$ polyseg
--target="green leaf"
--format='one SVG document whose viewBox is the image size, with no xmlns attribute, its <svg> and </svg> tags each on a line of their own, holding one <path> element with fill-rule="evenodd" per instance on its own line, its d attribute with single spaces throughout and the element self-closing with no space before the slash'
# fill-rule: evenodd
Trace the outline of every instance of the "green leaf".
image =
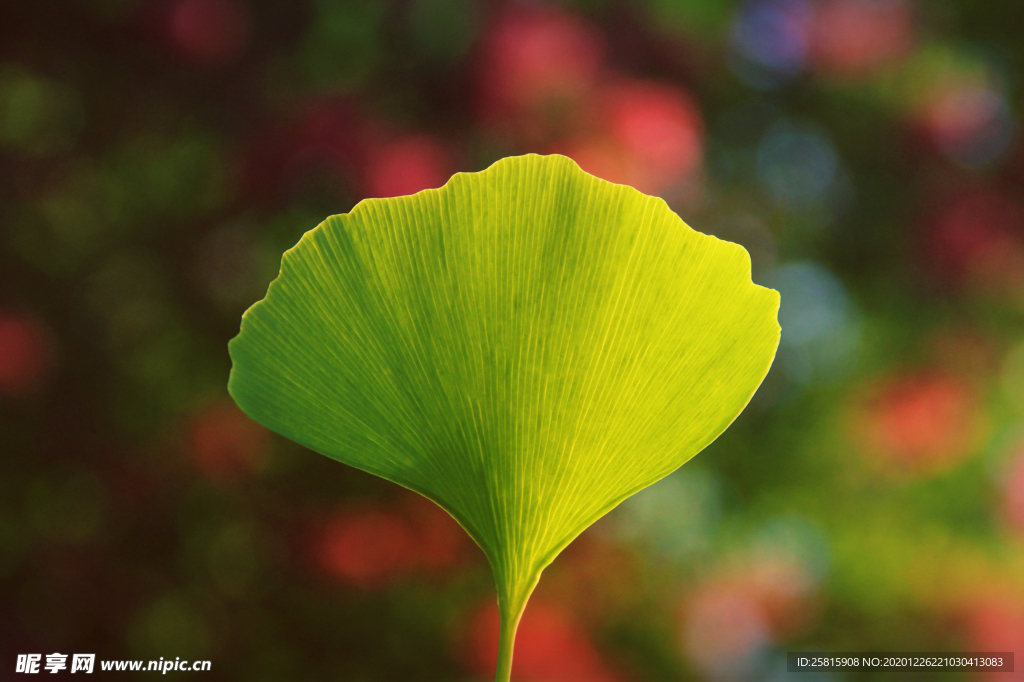
<svg viewBox="0 0 1024 682">
<path fill-rule="evenodd" d="M 543 569 L 584 529 L 632 494 L 672 472 L 721 434 L 749 401 L 771 365 L 779 339 L 778 293 L 751 283 L 749 255 L 742 247 L 693 231 L 660 200 L 591 176 L 566 157 L 530 155 L 504 159 L 481 173 L 457 173 L 444 187 L 410 196 L 362 201 L 348 214 L 330 217 L 287 252 L 265 299 L 248 310 L 230 347 L 233 366 L 228 389 L 241 408 L 258 422 L 318 452 L 421 493 L 448 511 L 483 549 L 494 572 L 503 627 L 498 677 L 507 680 L 515 626 Z"/>
</svg>

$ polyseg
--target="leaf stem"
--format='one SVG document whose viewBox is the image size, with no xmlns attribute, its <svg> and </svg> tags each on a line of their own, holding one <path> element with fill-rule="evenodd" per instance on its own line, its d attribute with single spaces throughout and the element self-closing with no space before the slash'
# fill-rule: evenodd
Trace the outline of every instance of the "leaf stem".
<svg viewBox="0 0 1024 682">
<path fill-rule="evenodd" d="M 499 611 L 500 627 L 498 656 L 495 677 L 495 682 L 510 682 L 515 638 L 520 618 L 523 610 L 522 605 L 517 608 L 508 602 L 499 602 Z"/>
</svg>

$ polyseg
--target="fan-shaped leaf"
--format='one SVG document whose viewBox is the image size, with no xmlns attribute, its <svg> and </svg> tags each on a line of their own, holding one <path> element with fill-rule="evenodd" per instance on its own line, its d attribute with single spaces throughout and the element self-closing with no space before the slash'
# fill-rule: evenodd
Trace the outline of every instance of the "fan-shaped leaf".
<svg viewBox="0 0 1024 682">
<path fill-rule="evenodd" d="M 257 421 L 320 453 L 423 493 L 453 515 L 485 552 L 495 576 L 504 628 L 498 678 L 507 678 L 515 625 L 541 572 L 572 539 L 625 498 L 673 471 L 721 434 L 745 406 L 767 372 L 778 344 L 778 293 L 751 283 L 749 256 L 742 247 L 693 231 L 660 200 L 586 174 L 564 156 L 506 158 L 481 173 L 456 174 L 444 187 L 405 197 L 364 200 L 348 214 L 330 217 L 287 253 L 265 299 L 248 310 L 230 347 L 233 365 L 228 389 L 240 406 Z"/>
</svg>

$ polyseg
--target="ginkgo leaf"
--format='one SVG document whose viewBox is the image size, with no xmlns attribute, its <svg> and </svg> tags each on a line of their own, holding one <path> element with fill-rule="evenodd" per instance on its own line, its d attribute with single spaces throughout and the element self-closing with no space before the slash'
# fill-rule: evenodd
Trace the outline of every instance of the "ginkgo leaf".
<svg viewBox="0 0 1024 682">
<path fill-rule="evenodd" d="M 662 200 L 591 176 L 566 157 L 532 155 L 503 159 L 483 172 L 455 174 L 445 186 L 410 196 L 362 201 L 349 213 L 328 218 L 283 256 L 280 273 L 265 297 L 246 312 L 230 350 L 233 363 L 228 389 L 240 407 L 256 421 L 318 452 L 421 493 L 448 511 L 483 549 L 494 572 L 502 623 L 498 679 L 508 679 L 515 626 L 543 569 L 583 530 L 627 497 L 672 472 L 720 435 L 744 408 L 770 368 L 779 340 L 778 293 L 752 284 L 749 255 L 742 247 L 691 230 Z"/>
</svg>

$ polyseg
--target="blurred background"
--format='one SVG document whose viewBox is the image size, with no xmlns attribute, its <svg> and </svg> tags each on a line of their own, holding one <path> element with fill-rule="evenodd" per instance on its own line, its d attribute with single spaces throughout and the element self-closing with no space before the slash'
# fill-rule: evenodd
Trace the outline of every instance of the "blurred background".
<svg viewBox="0 0 1024 682">
<path fill-rule="evenodd" d="M 583 0 L 545 3 L 438 0 L 35 0 L 0 7 L 0 679 L 9 678 L 17 653 L 96 653 L 99 659 L 176 657 L 213 660 L 209 680 L 486 680 L 494 673 L 496 620 L 491 574 L 480 552 L 442 511 L 409 492 L 300 448 L 246 419 L 227 397 L 228 343 L 245 308 L 262 297 L 284 250 L 328 215 L 348 211 L 359 199 L 412 193 L 518 152 L 563 152 L 597 175 L 662 196 L 692 227 L 747 246 L 757 282 L 782 291 L 782 340 L 776 364 L 750 406 L 725 435 L 679 471 L 630 500 L 581 536 L 546 572 L 520 626 L 515 665 L 518 680 L 783 680 L 786 651 L 1008 651 L 1024 666 L 1024 144 L 1021 132 L 1024 6 L 1016 0 Z M 865 676 L 835 673 L 801 680 L 854 680 Z"/>
</svg>

